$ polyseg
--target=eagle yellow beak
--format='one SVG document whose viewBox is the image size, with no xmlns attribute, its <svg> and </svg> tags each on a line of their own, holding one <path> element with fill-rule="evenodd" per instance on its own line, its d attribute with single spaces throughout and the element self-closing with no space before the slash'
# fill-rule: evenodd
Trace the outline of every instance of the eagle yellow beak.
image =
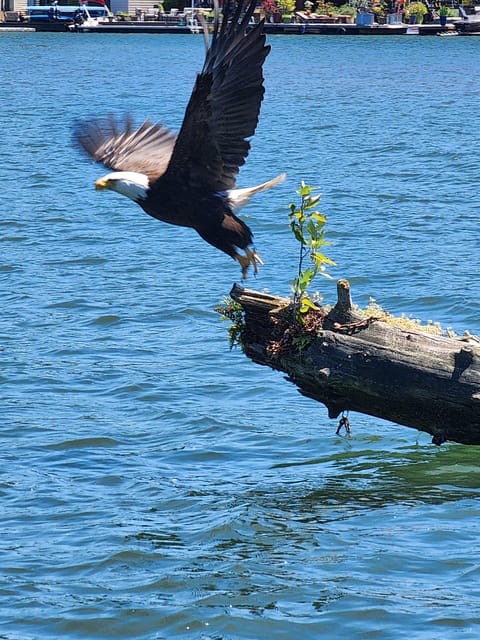
<svg viewBox="0 0 480 640">
<path fill-rule="evenodd" d="M 110 181 L 107 177 L 103 177 L 99 179 L 98 179 L 95 184 L 95 189 L 97 190 L 101 190 L 108 189 L 110 185 Z"/>
</svg>

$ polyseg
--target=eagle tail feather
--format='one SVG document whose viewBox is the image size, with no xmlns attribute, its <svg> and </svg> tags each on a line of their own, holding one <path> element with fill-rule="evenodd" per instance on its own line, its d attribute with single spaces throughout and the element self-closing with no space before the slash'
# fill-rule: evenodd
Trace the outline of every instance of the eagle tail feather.
<svg viewBox="0 0 480 640">
<path fill-rule="evenodd" d="M 257 193 L 271 188 L 279 184 L 285 180 L 287 174 L 283 173 L 266 182 L 256 186 L 238 189 L 233 189 L 228 191 L 228 198 L 234 212 L 237 213 L 242 208 L 247 205 L 253 195 Z"/>
</svg>

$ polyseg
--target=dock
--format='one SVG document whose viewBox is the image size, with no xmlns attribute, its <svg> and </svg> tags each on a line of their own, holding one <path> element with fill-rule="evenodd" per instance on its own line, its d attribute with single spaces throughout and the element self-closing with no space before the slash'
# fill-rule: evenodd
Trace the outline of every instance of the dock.
<svg viewBox="0 0 480 640">
<path fill-rule="evenodd" d="M 133 34 L 131 33 L 143 34 L 147 33 L 156 34 L 190 34 L 200 32 L 201 28 L 193 28 L 186 24 L 166 24 L 162 22 L 152 21 L 138 22 L 140 21 L 124 21 L 120 22 L 100 22 L 96 25 L 76 25 L 71 31 L 85 33 L 114 33 Z"/>
<path fill-rule="evenodd" d="M 403 23 L 397 24 L 378 24 L 366 25 L 334 23 L 309 22 L 305 23 L 275 24 L 265 23 L 264 30 L 267 34 L 320 35 L 379 35 L 383 36 L 402 35 L 436 35 L 439 33 L 457 32 L 454 24 L 449 24 L 442 26 L 437 23 L 411 25 Z"/>
<path fill-rule="evenodd" d="M 69 31 L 68 25 L 69 23 L 65 21 L 53 21 L 49 22 L 45 21 L 37 21 L 39 22 L 24 20 L 26 21 L 0 21 L 0 33 L 5 32 L 65 32 Z"/>
<path fill-rule="evenodd" d="M 400 22 L 381 24 L 374 22 L 365 25 L 358 19 L 354 22 L 333 20 L 325 21 L 316 19 L 298 20 L 291 22 L 264 22 L 264 32 L 270 35 L 357 35 L 369 36 L 428 35 L 480 35 L 480 22 L 470 24 L 452 20 L 443 27 L 438 21 L 413 25 Z M 203 32 L 199 23 L 179 16 L 168 16 L 164 19 L 148 20 L 99 20 L 94 23 L 74 24 L 73 20 L 16 20 L 0 21 L 0 32 L 64 32 L 68 31 L 84 33 L 165 34 L 191 34 Z"/>
<path fill-rule="evenodd" d="M 403 24 L 381 25 L 376 23 L 366 26 L 354 24 L 312 22 L 306 23 L 294 22 L 296 23 L 264 23 L 264 31 L 269 35 L 379 35 L 385 36 L 400 35 L 429 35 L 433 36 L 442 33 L 456 32 L 455 26 L 451 24 L 443 26 L 437 23 L 414 25 Z M 120 22 L 101 22 L 97 25 L 79 25 L 74 30 L 79 32 L 100 33 L 127 33 L 178 34 L 201 33 L 201 28 L 194 29 L 189 25 L 170 24 L 154 21 L 143 22 L 124 21 Z"/>
</svg>

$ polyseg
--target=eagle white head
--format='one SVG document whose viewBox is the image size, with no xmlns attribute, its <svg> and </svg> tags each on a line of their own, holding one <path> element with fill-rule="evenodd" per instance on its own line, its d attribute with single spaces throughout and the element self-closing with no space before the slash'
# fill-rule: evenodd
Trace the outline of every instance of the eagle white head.
<svg viewBox="0 0 480 640">
<path fill-rule="evenodd" d="M 149 177 L 141 173 L 127 172 L 114 172 L 106 175 L 96 181 L 95 186 L 96 190 L 101 190 L 108 189 L 119 193 L 138 203 L 140 201 L 146 199 L 149 186 Z"/>
</svg>

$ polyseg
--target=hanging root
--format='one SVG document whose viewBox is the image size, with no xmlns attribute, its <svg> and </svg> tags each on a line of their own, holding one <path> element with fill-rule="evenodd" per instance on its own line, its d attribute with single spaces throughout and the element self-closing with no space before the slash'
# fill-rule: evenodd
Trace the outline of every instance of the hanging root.
<svg viewBox="0 0 480 640">
<path fill-rule="evenodd" d="M 264 265 L 263 261 L 259 255 L 255 252 L 257 251 L 247 248 L 245 250 L 245 256 L 241 254 L 237 253 L 233 256 L 239 263 L 241 267 L 242 271 L 242 279 L 247 279 L 247 275 L 248 269 L 251 265 L 253 266 L 254 274 L 258 274 L 258 265 Z"/>
<path fill-rule="evenodd" d="M 350 435 L 351 433 L 351 428 L 350 423 L 348 417 L 348 411 L 345 413 L 344 411 L 338 425 L 338 427 L 336 431 L 336 435 L 339 435 L 343 426 L 345 429 L 346 435 Z"/>
</svg>

